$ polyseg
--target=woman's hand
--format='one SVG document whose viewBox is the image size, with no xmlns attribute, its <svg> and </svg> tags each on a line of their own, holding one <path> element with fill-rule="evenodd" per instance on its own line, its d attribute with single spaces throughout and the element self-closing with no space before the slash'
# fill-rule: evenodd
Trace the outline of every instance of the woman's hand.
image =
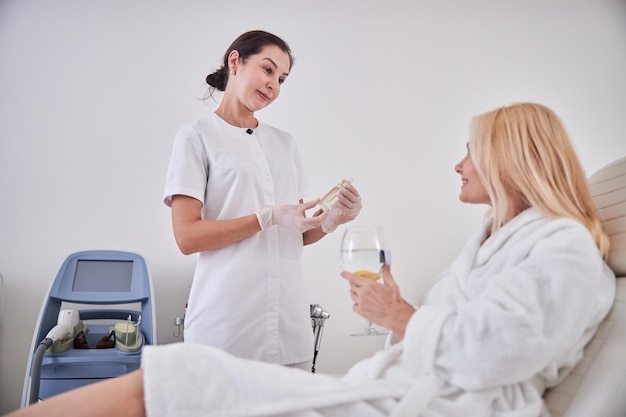
<svg viewBox="0 0 626 417">
<path fill-rule="evenodd" d="M 257 210 L 256 213 L 261 229 L 264 230 L 271 226 L 278 225 L 299 233 L 303 233 L 309 230 L 319 227 L 328 217 L 328 213 L 321 213 L 312 217 L 306 217 L 306 210 L 313 208 L 320 201 L 317 199 L 295 205 L 281 205 Z"/>
<path fill-rule="evenodd" d="M 407 323 L 415 311 L 415 308 L 405 301 L 400 295 L 399 288 L 391 274 L 389 265 L 385 265 L 382 270 L 383 276 L 383 284 L 345 271 L 340 274 L 350 283 L 350 294 L 353 301 L 354 301 L 353 310 L 354 311 L 365 318 L 390 330 L 399 337 L 403 338 Z"/>
<path fill-rule="evenodd" d="M 342 184 L 338 193 L 338 199 L 329 210 L 328 216 L 322 224 L 322 230 L 326 233 L 331 233 L 340 225 L 354 220 L 358 215 L 362 207 L 361 197 L 356 188 L 350 183 Z"/>
</svg>

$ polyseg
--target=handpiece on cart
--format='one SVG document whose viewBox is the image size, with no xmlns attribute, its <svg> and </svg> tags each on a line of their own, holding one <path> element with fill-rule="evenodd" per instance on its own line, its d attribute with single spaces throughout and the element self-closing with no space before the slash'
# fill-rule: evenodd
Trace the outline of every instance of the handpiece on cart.
<svg viewBox="0 0 626 417">
<path fill-rule="evenodd" d="M 74 330 L 80 321 L 78 310 L 61 310 L 58 316 L 57 325 L 50 330 L 45 337 L 39 344 L 33 356 L 31 374 L 32 376 L 30 388 L 30 394 L 28 400 L 28 405 L 36 403 L 39 399 L 42 360 L 44 355 L 47 350 L 55 347 L 59 344 L 65 343 L 74 338 Z"/>
<path fill-rule="evenodd" d="M 74 338 L 74 330 L 80 319 L 78 310 L 61 310 L 58 316 L 57 325 L 48 332 L 44 340 L 50 338 L 52 342 L 51 347 L 59 343 L 65 343 L 69 339 Z"/>
</svg>

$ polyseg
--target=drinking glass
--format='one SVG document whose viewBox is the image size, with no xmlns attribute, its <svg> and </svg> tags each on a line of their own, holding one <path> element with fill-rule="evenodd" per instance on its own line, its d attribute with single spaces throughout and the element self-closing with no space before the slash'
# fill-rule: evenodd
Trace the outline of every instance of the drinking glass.
<svg viewBox="0 0 626 417">
<path fill-rule="evenodd" d="M 383 230 L 381 226 L 373 225 L 366 226 L 352 226 L 345 229 L 341 242 L 340 255 L 342 269 L 360 276 L 374 280 L 379 280 L 382 275 L 382 266 L 390 263 L 390 252 L 384 240 Z M 369 320 L 362 331 L 351 336 L 387 335 L 389 331 L 381 331 L 375 328 Z"/>
</svg>

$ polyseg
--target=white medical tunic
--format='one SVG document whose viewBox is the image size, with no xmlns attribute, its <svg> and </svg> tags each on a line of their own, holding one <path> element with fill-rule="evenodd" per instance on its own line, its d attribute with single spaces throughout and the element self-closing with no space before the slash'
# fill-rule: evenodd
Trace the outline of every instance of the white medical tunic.
<svg viewBox="0 0 626 417">
<path fill-rule="evenodd" d="M 301 268 L 303 235 L 276 225 L 225 248 L 199 253 L 188 302 L 184 334 L 185 342 L 215 346 L 236 356 L 278 364 L 296 363 L 311 360 L 313 351 L 313 336 L 311 328 L 308 292 Z M 231 126 L 214 113 L 182 128 L 176 135 L 167 176 L 164 201 L 170 207 L 173 195 L 186 195 L 203 202 L 202 218 L 206 220 L 227 220 L 251 214 L 261 208 L 294 203 L 306 197 L 307 185 L 303 175 L 301 161 L 295 142 L 290 134 L 262 123 L 250 135 L 244 129 Z"/>
</svg>

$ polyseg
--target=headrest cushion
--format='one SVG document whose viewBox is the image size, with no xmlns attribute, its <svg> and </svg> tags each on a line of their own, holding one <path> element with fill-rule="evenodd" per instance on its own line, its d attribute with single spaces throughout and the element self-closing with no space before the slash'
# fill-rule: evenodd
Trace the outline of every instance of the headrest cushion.
<svg viewBox="0 0 626 417">
<path fill-rule="evenodd" d="M 592 175 L 589 179 L 589 183 L 594 201 L 602 220 L 603 226 L 610 239 L 610 249 L 608 263 L 617 276 L 626 276 L 626 156 L 605 166 Z"/>
</svg>

